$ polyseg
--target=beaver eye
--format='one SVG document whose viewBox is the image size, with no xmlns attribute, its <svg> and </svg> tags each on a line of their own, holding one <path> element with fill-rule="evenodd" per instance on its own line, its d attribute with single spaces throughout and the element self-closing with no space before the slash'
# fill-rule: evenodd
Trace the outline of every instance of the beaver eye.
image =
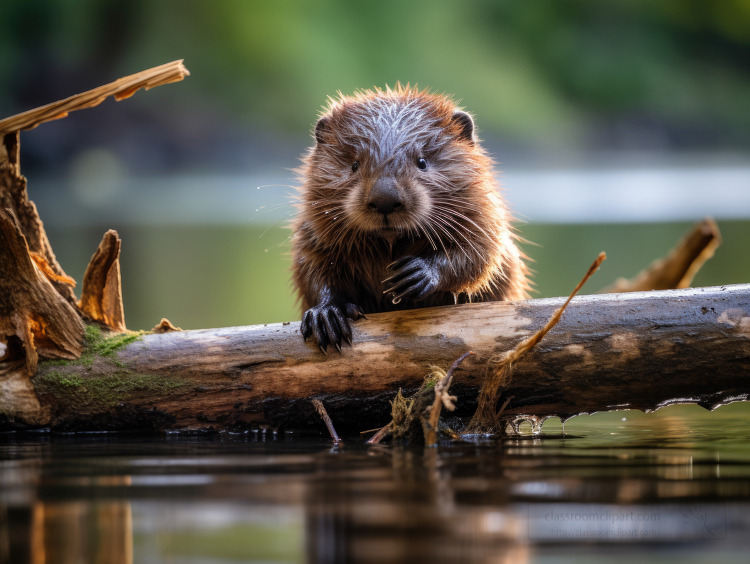
<svg viewBox="0 0 750 564">
<path fill-rule="evenodd" d="M 360 164 L 359 161 L 354 161 L 351 167 L 352 172 L 356 172 L 359 168 Z"/>
<path fill-rule="evenodd" d="M 427 163 L 425 159 L 423 158 L 418 158 L 416 162 L 417 166 L 420 170 L 425 170 L 427 167 Z"/>
</svg>

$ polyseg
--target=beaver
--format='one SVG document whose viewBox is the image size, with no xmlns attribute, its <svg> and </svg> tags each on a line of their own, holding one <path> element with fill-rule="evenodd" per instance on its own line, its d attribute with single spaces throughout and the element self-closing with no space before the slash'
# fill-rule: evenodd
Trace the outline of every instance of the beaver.
<svg viewBox="0 0 750 564">
<path fill-rule="evenodd" d="M 293 277 L 303 309 L 301 332 L 305 340 L 312 336 L 324 354 L 330 344 L 340 352 L 342 341 L 351 345 L 352 334 L 349 320 L 357 320 L 372 312 L 452 304 L 460 302 L 525 299 L 530 285 L 523 255 L 519 249 L 510 214 L 493 173 L 493 162 L 479 145 L 472 116 L 458 107 L 450 97 L 400 84 L 393 88 L 365 90 L 331 99 L 314 128 L 315 143 L 304 156 L 298 172 L 301 183 L 298 212 L 292 226 Z"/>
</svg>

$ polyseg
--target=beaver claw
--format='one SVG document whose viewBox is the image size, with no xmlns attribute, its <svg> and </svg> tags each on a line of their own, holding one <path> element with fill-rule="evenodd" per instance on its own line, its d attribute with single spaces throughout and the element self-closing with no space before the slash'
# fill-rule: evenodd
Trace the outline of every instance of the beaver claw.
<svg viewBox="0 0 750 564">
<path fill-rule="evenodd" d="M 352 340 L 352 333 L 348 319 L 355 320 L 366 317 L 359 307 L 351 303 L 340 304 L 332 303 L 323 303 L 309 309 L 304 313 L 301 324 L 301 331 L 305 341 L 312 335 L 321 350 L 326 355 L 328 345 L 332 344 L 337 351 L 341 352 L 342 340 L 351 346 Z"/>
<path fill-rule="evenodd" d="M 392 302 L 397 305 L 402 299 L 422 300 L 437 290 L 439 280 L 439 276 L 435 267 L 428 261 L 419 257 L 407 256 L 391 263 L 388 267 L 394 274 L 384 280 L 383 284 L 386 288 L 383 293 L 393 295 Z"/>
</svg>

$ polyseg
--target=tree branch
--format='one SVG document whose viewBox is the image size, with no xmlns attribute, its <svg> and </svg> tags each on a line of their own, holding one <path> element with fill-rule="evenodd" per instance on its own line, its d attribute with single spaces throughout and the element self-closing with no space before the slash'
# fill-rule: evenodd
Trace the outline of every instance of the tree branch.
<svg viewBox="0 0 750 564">
<path fill-rule="evenodd" d="M 128 98 L 141 88 L 149 89 L 158 86 L 180 81 L 190 74 L 183 64 L 183 60 L 177 60 L 127 76 L 85 92 L 0 120 L 0 136 L 10 133 L 33 128 L 43 123 L 66 117 L 70 112 L 97 106 L 107 98 L 112 96 L 118 101 Z"/>
</svg>

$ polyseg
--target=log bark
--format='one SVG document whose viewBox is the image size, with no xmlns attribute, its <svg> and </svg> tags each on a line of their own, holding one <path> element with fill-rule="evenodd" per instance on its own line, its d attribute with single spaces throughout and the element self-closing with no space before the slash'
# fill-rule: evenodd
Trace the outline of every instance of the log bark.
<svg viewBox="0 0 750 564">
<path fill-rule="evenodd" d="M 128 343 L 98 346 L 108 353 L 67 364 L 41 362 L 33 382 L 51 428 L 64 430 L 203 429 L 244 431 L 263 425 L 284 428 L 324 430 L 310 400 L 322 400 L 339 432 L 363 431 L 389 422 L 390 402 L 400 388 L 406 393 L 417 389 L 433 364 L 446 368 L 467 350 L 475 352 L 455 372 L 451 394 L 457 395 L 457 415 L 470 416 L 476 406 L 476 395 L 491 361 L 543 326 L 565 299 L 557 298 L 510 303 L 483 303 L 376 314 L 354 324 L 354 346 L 324 357 L 314 345 L 302 342 L 298 322 L 247 327 L 148 334 Z M 575 297 L 559 323 L 515 368 L 513 377 L 498 401 L 511 400 L 503 414 L 566 418 L 580 413 L 629 408 L 650 410 L 672 403 L 696 403 L 708 408 L 733 401 L 746 400 L 750 394 L 750 285 Z M 23 420 L 6 418 L 4 427 L 23 425 Z"/>
<path fill-rule="evenodd" d="M 43 259 L 49 268 L 59 280 L 70 279 L 57 261 L 34 203 L 28 197 L 26 178 L 21 174 L 20 165 L 20 138 L 18 132 L 12 132 L 0 137 L 0 208 L 10 210 L 18 224 L 30 251 Z M 75 306 L 76 300 L 72 286 L 66 282 L 56 281 L 54 277 L 51 281 L 58 293 L 70 303 Z"/>
<path fill-rule="evenodd" d="M 39 257 L 35 260 L 29 249 L 16 219 L 9 210 L 0 208 L 0 263 L 3 269 L 0 279 L 0 341 L 8 343 L 12 347 L 15 338 L 24 350 L 25 368 L 28 377 L 34 374 L 37 366 L 38 355 L 61 359 L 77 359 L 82 351 L 84 327 L 77 310 L 57 291 L 48 278 L 49 273 L 45 273 L 44 268 L 49 268 L 45 260 Z"/>
</svg>

